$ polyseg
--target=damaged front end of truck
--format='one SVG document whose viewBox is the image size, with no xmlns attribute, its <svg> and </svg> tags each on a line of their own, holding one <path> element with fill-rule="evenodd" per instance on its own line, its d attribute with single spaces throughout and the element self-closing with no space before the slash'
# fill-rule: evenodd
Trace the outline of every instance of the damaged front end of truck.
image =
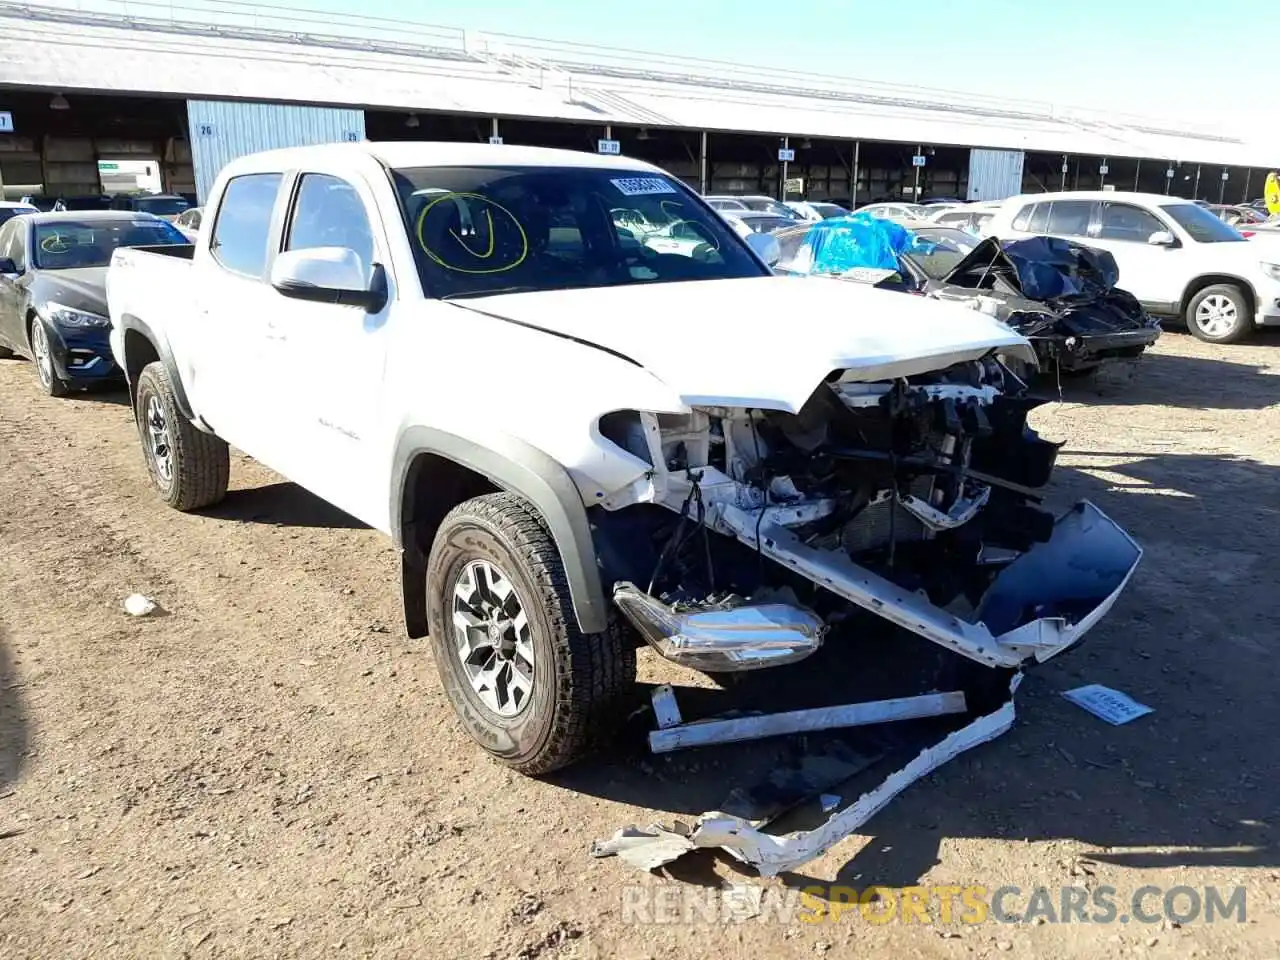
<svg viewBox="0 0 1280 960">
<path fill-rule="evenodd" d="M 797 411 L 698 405 L 681 414 L 619 411 L 600 418 L 599 433 L 646 467 L 641 478 L 593 511 L 600 560 L 617 608 L 660 656 L 713 675 L 758 670 L 796 662 L 841 639 L 843 624 L 861 623 L 863 636 L 877 618 L 951 652 L 940 660 L 969 664 L 963 674 L 988 676 L 1002 696 L 974 695 L 965 709 L 971 719 L 816 830 L 778 838 L 723 812 L 706 814 L 695 832 L 625 831 L 597 853 L 629 852 L 651 866 L 698 846 L 721 846 L 767 873 L 792 868 L 850 833 L 904 787 L 959 752 L 1000 734 L 1013 720 L 1012 693 L 1024 667 L 1053 657 L 1077 644 L 1114 604 L 1140 562 L 1142 549 L 1095 505 L 1082 501 L 1055 517 L 1040 496 L 1054 469 L 1059 446 L 1041 438 L 1027 425 L 1027 413 L 1039 404 L 994 352 L 924 374 L 879 381 L 860 380 L 856 371 L 834 371 Z M 939 673 L 926 679 L 919 694 L 944 688 L 949 681 Z M 705 727 L 695 746 L 710 740 Z M 902 719 L 890 709 L 881 719 Z M 850 677 L 860 669 L 849 657 Z M 763 721 L 758 736 L 772 735 Z"/>
<path fill-rule="evenodd" d="M 601 553 L 618 607 L 659 654 L 709 672 L 730 672 L 793 662 L 818 647 L 827 626 L 860 609 L 983 665 L 1010 668 L 1047 659 L 1076 644 L 1112 605 L 1138 564 L 1142 550 L 1096 506 L 1082 501 L 1057 518 L 1042 506 L 1040 493 L 1054 469 L 1058 448 L 1027 427 L 1027 413 L 1037 405 L 996 356 L 888 382 L 862 382 L 833 374 L 798 412 L 700 406 L 680 415 L 622 411 L 601 418 L 601 434 L 647 465 L 641 504 L 597 516 Z"/>
</svg>

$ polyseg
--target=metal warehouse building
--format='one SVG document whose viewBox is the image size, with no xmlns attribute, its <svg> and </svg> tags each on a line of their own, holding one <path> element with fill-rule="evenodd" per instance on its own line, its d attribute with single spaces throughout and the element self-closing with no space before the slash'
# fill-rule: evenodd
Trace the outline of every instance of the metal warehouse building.
<svg viewBox="0 0 1280 960">
<path fill-rule="evenodd" d="M 5 195 L 71 196 L 101 192 L 101 166 L 120 160 L 155 160 L 167 191 L 205 194 L 226 160 L 261 148 L 342 140 L 488 140 L 589 150 L 608 149 L 653 162 L 705 193 L 780 192 L 785 183 L 812 199 L 869 200 L 930 195 L 992 200 L 1022 191 L 1116 188 L 1231 202 L 1260 194 L 1265 174 L 1280 157 L 1240 139 L 1169 123 L 1059 108 L 1047 103 L 986 98 L 723 63 L 351 17 L 314 15 L 225 1 L 193 9 L 152 0 L 92 0 L 74 8 L 0 1 L 0 180 Z"/>
</svg>

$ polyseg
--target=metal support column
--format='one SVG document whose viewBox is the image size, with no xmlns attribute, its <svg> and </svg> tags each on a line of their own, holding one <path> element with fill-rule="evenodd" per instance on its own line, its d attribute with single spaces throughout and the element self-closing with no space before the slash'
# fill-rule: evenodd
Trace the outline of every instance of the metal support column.
<svg viewBox="0 0 1280 960">
<path fill-rule="evenodd" d="M 1171 190 L 1171 185 L 1175 171 L 1174 161 L 1168 161 L 1165 179 L 1165 187 L 1164 191 L 1165 195 L 1169 195 Z"/>
<path fill-rule="evenodd" d="M 1241 202 L 1243 203 L 1247 203 L 1249 199 L 1249 192 L 1252 168 L 1246 168 L 1246 174 Z"/>
<path fill-rule="evenodd" d="M 779 185 L 779 199 L 785 203 L 786 198 L 786 183 L 788 175 L 789 163 L 783 159 L 781 167 L 781 182 Z M 782 142 L 782 148 L 789 151 L 789 136 L 784 136 Z"/>
<path fill-rule="evenodd" d="M 1107 158 L 1104 157 L 1099 167 L 1099 175 L 1100 179 L 1099 184 L 1099 189 L 1105 188 L 1105 180 L 1107 173 L 1108 165 Z"/>
<path fill-rule="evenodd" d="M 709 188 L 708 175 L 708 135 L 706 131 L 702 131 L 700 137 L 700 191 L 703 195 L 707 194 Z"/>
<path fill-rule="evenodd" d="M 854 146 L 852 176 L 850 202 L 852 210 L 857 208 L 857 196 L 858 182 L 860 174 L 860 141 L 854 140 Z"/>
<path fill-rule="evenodd" d="M 1140 186 L 1141 158 L 1136 161 L 1136 163 L 1134 186 L 1134 191 L 1138 193 Z"/>
<path fill-rule="evenodd" d="M 491 130 L 490 137 L 491 141 L 500 137 L 499 128 L 499 121 L 497 117 L 493 117 L 491 120 Z"/>
<path fill-rule="evenodd" d="M 1064 154 L 1062 159 L 1061 176 L 1061 190 L 1065 192 L 1067 185 L 1067 178 L 1069 170 L 1069 154 Z"/>
<path fill-rule="evenodd" d="M 922 155 L 922 145 L 918 144 L 913 159 L 914 182 L 912 203 L 918 203 L 920 199 L 920 183 L 921 167 L 915 165 L 914 157 Z"/>
<path fill-rule="evenodd" d="M 1228 180 L 1229 173 L 1228 168 L 1224 167 L 1220 179 L 1219 205 L 1225 202 L 1225 190 Z"/>
</svg>

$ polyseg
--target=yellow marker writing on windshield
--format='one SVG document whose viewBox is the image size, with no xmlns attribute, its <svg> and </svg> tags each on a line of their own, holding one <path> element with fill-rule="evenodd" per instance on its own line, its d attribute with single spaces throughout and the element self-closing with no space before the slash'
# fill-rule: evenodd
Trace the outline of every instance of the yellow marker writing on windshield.
<svg viewBox="0 0 1280 960">
<path fill-rule="evenodd" d="M 443 194 L 435 198 L 424 206 L 417 219 L 415 234 L 420 247 L 429 258 L 444 269 L 454 272 L 477 275 L 502 273 L 513 269 L 521 264 L 528 257 L 529 247 L 527 234 L 520 222 L 508 208 L 484 196 L 472 193 L 457 192 Z M 509 262 L 482 268 L 466 267 L 447 261 L 426 242 L 424 231 L 427 217 L 430 211 L 443 200 L 466 200 L 473 211 L 478 205 L 483 209 L 489 230 L 489 247 L 484 253 L 475 252 L 451 227 L 449 233 L 466 253 L 478 260 L 487 260 L 493 257 L 496 249 L 493 211 L 497 211 L 501 217 L 505 216 L 517 232 L 519 239 L 519 252 Z"/>
<path fill-rule="evenodd" d="M 493 228 L 493 222 L 491 213 L 486 209 L 484 212 L 488 222 L 488 227 L 489 243 L 488 250 L 484 253 L 477 253 L 451 228 L 449 232 L 467 252 L 479 259 L 486 259 L 493 255 L 495 247 L 495 238 Z"/>
</svg>

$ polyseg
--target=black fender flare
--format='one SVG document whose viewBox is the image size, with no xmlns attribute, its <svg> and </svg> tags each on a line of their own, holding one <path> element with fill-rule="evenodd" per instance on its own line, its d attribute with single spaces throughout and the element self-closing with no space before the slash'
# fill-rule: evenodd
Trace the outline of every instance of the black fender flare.
<svg viewBox="0 0 1280 960">
<path fill-rule="evenodd" d="M 421 597 L 426 560 L 410 529 L 415 518 L 404 516 L 408 478 L 414 458 L 426 454 L 442 457 L 486 478 L 497 487 L 523 497 L 541 514 L 559 551 L 564 568 L 576 619 L 582 632 L 590 634 L 605 632 L 609 616 L 585 503 L 567 470 L 552 457 L 521 439 L 502 433 L 492 433 L 480 441 L 426 426 L 410 426 L 403 431 L 397 441 L 392 468 L 390 498 L 391 533 L 402 558 L 402 585 L 409 636 L 425 635 L 425 597 Z"/>
<path fill-rule="evenodd" d="M 197 427 L 208 432 L 206 427 L 195 415 L 189 400 L 174 357 L 166 339 L 158 336 L 146 322 L 131 314 L 124 314 L 119 318 L 118 325 L 124 335 L 130 332 L 139 333 L 150 342 L 166 369 L 180 412 Z M 123 371 L 127 381 L 131 399 L 136 385 L 130 375 L 126 336 L 122 341 Z"/>
</svg>

